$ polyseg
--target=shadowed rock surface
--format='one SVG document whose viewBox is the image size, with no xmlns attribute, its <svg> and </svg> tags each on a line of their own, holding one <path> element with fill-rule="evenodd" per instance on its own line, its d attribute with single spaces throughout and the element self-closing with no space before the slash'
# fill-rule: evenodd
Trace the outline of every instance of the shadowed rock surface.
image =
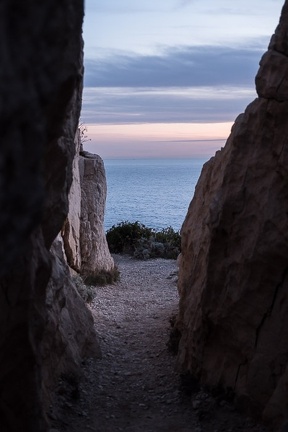
<svg viewBox="0 0 288 432">
<path fill-rule="evenodd" d="M 1 53 L 0 86 L 1 102 L 0 183 L 0 204 L 1 208 L 0 225 L 0 276 L 0 426 L 1 432 L 41 432 L 47 429 L 44 407 L 47 400 L 46 391 L 56 378 L 59 370 L 69 369 L 72 360 L 68 352 L 74 353 L 73 344 L 77 341 L 77 353 L 83 353 L 87 344 L 85 326 L 91 326 L 91 317 L 85 308 L 82 314 L 72 312 L 80 303 L 66 279 L 62 279 L 61 266 L 48 250 L 64 223 L 68 210 L 68 193 L 72 179 L 72 163 L 75 152 L 73 142 L 78 123 L 81 104 L 83 70 L 82 40 L 83 0 L 50 0 L 21 2 L 14 0 L 2 0 L 1 5 L 0 21 Z M 54 369 L 54 374 L 48 373 L 43 362 L 44 351 L 50 349 L 49 367 Z M 56 340 L 64 340 L 63 350 L 54 350 L 53 341 L 45 336 L 54 334 Z M 66 310 L 64 334 L 61 334 L 61 314 Z M 72 294 L 66 303 L 66 293 L 71 288 Z M 50 299 L 53 299 L 53 308 L 48 309 Z M 84 337 L 79 337 L 82 328 Z M 46 303 L 48 283 L 49 295 Z M 77 336 L 70 333 L 79 332 Z M 67 328 L 70 334 L 65 334 Z"/>
<path fill-rule="evenodd" d="M 182 333 L 178 356 L 178 367 L 183 372 L 189 372 L 204 384 L 234 392 L 239 405 L 251 413 L 256 414 L 276 428 L 281 425 L 288 416 L 287 402 L 288 398 L 288 261 L 288 141 L 288 82 L 287 78 L 288 32 L 288 3 L 286 0 L 279 24 L 271 41 L 268 52 L 262 58 L 256 80 L 258 98 L 248 106 L 245 112 L 237 118 L 225 147 L 204 165 L 195 193 L 182 228 L 182 256 L 179 275 L 180 309 L 177 327 Z"/>
<path fill-rule="evenodd" d="M 57 384 L 59 377 L 72 377 L 76 382 L 80 379 L 82 360 L 87 357 L 100 358 L 101 354 L 98 342 L 94 328 L 94 322 L 91 314 L 77 290 L 71 277 L 68 265 L 67 265 L 61 234 L 54 241 L 51 248 L 52 262 L 52 273 L 46 291 L 46 303 L 47 315 L 44 333 L 42 338 L 41 351 L 42 371 L 43 375 L 42 380 L 42 389 L 44 396 L 45 409 L 48 410 L 53 400 L 55 385 Z"/>
<path fill-rule="evenodd" d="M 80 235 L 81 213 L 81 188 L 79 166 L 80 151 L 81 145 L 79 130 L 77 130 L 74 141 L 75 147 L 75 154 L 73 162 L 73 177 L 71 187 L 69 193 L 69 209 L 66 221 L 62 230 L 62 234 L 67 262 L 72 269 L 79 273 L 81 270 L 81 256 Z"/>
</svg>

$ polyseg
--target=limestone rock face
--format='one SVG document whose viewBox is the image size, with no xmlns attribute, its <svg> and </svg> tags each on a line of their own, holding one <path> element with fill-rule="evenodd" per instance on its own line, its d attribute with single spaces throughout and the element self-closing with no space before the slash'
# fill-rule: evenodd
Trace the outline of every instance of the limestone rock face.
<svg viewBox="0 0 288 432">
<path fill-rule="evenodd" d="M 81 213 L 81 188 L 79 166 L 79 156 L 81 144 L 79 134 L 79 130 L 77 130 L 74 143 L 76 150 L 72 169 L 73 173 L 73 177 L 69 195 L 69 210 L 67 218 L 65 222 L 63 230 L 62 229 L 66 257 L 70 267 L 79 273 L 81 270 L 81 256 L 80 235 Z"/>
<path fill-rule="evenodd" d="M 78 329 L 91 326 L 91 317 L 78 311 L 82 308 L 72 289 L 68 299 L 69 286 L 64 274 L 63 284 L 67 284 L 64 290 L 59 277 L 62 265 L 48 250 L 64 223 L 68 210 L 68 193 L 72 179 L 72 163 L 75 150 L 73 142 L 79 119 L 81 104 L 83 70 L 82 41 L 83 0 L 31 0 L 27 3 L 14 0 L 3 0 L 1 4 L 0 25 L 0 54 L 1 58 L 0 79 L 1 110 L 0 121 L 1 132 L 0 151 L 0 238 L 0 425 L 1 432 L 42 432 L 47 430 L 42 389 L 50 387 L 50 375 L 43 362 L 43 353 L 50 343 L 45 337 L 52 334 L 46 322 L 54 323 L 55 341 L 60 339 L 58 324 L 64 328 L 62 313 L 69 316 L 67 324 L 73 346 L 79 343 Z M 65 334 L 66 360 L 74 350 L 68 349 L 69 335 Z M 46 300 L 48 282 L 49 286 L 47 301 L 53 299 L 56 303 L 48 312 Z M 81 340 L 78 353 L 84 352 L 84 339 Z M 58 281 L 52 291 L 51 276 Z M 71 304 L 78 309 L 73 316 Z M 58 352 L 58 360 L 62 363 L 63 357 Z"/>
<path fill-rule="evenodd" d="M 51 403 L 51 397 L 55 384 L 55 379 L 62 374 L 69 375 L 79 375 L 79 366 L 83 358 L 88 357 L 100 357 L 101 355 L 94 328 L 92 315 L 85 305 L 76 288 L 71 278 L 68 266 L 65 261 L 65 255 L 63 244 L 62 236 L 58 235 L 54 241 L 51 248 L 52 258 L 52 273 L 47 287 L 46 294 L 47 319 L 43 336 L 42 351 L 43 387 L 45 400 L 45 404 Z"/>
<path fill-rule="evenodd" d="M 85 276 L 96 276 L 102 272 L 110 273 L 115 267 L 113 259 L 110 254 L 104 230 L 104 215 L 107 191 L 106 178 L 104 164 L 100 156 L 85 152 L 81 152 L 80 160 L 81 198 L 81 225 L 80 232 L 81 254 L 81 273 Z"/>
<path fill-rule="evenodd" d="M 106 175 L 103 161 L 99 156 L 83 151 L 78 129 L 75 140 L 76 152 L 73 164 L 73 179 L 69 195 L 69 212 L 62 231 L 66 258 L 70 268 L 81 274 L 84 278 L 88 276 L 93 278 L 97 277 L 101 274 L 111 275 L 113 280 L 113 274 L 115 266 L 114 261 L 110 254 L 104 230 L 104 217 L 107 192 Z"/>
<path fill-rule="evenodd" d="M 279 25 L 271 41 L 268 52 L 264 55 L 256 80 L 259 97 L 236 120 L 224 149 L 220 151 L 204 166 L 182 228 L 182 253 L 179 276 L 180 308 L 177 327 L 183 333 L 179 345 L 178 364 L 180 371 L 193 373 L 203 384 L 234 391 L 239 405 L 271 423 L 274 431 L 288 416 L 288 295 L 288 266 L 287 262 L 288 250 L 288 124 L 287 117 L 288 109 L 287 64 L 288 4 L 286 0 Z"/>
</svg>

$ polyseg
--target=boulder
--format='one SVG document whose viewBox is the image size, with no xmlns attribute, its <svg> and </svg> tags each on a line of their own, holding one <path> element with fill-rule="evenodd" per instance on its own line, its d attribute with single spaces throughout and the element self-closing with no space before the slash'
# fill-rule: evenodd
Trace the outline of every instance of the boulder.
<svg viewBox="0 0 288 432">
<path fill-rule="evenodd" d="M 84 279 L 89 278 L 90 283 L 112 281 L 117 275 L 114 262 L 109 250 L 104 229 L 104 217 L 107 192 L 106 175 L 103 161 L 100 156 L 83 151 L 79 128 L 75 137 L 75 155 L 73 163 L 73 178 L 71 188 L 69 194 L 69 212 L 62 231 L 66 258 L 70 268 L 82 275 Z"/>
<path fill-rule="evenodd" d="M 81 152 L 79 164 L 81 188 L 81 213 L 80 236 L 81 262 L 81 273 L 85 278 L 89 277 L 90 281 L 97 280 L 98 276 L 102 274 L 112 275 L 112 280 L 115 269 L 114 261 L 110 254 L 104 230 L 104 215 L 107 192 L 107 188 L 105 170 L 103 161 L 100 156 L 85 152 Z"/>
<path fill-rule="evenodd" d="M 181 333 L 177 363 L 181 373 L 189 373 L 198 379 L 202 384 L 234 393 L 239 406 L 269 423 L 275 431 L 288 417 L 288 380 L 287 376 L 288 358 L 288 268 L 287 264 L 288 248 L 288 140 L 288 121 L 287 60 L 288 4 L 286 0 L 279 24 L 272 39 L 267 53 L 262 58 L 256 80 L 259 97 L 247 107 L 246 111 L 237 118 L 224 148 L 204 165 L 191 203 L 181 231 L 182 245 L 178 287 L 180 295 L 180 306 L 177 328 Z"/>
</svg>

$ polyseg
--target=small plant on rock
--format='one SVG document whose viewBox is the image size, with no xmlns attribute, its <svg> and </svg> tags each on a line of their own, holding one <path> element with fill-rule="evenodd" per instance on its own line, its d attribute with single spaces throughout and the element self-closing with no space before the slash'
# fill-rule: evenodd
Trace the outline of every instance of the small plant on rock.
<svg viewBox="0 0 288 432">
<path fill-rule="evenodd" d="M 91 140 L 88 136 L 88 130 L 86 125 L 82 122 L 81 121 L 78 125 L 80 140 L 82 145 L 82 147 L 85 142 L 91 141 Z"/>
<path fill-rule="evenodd" d="M 87 303 L 91 303 L 93 300 L 95 296 L 95 287 L 88 284 L 84 281 L 80 275 L 78 275 L 73 277 L 73 281 L 76 288 L 78 292 L 86 304 Z"/>
</svg>

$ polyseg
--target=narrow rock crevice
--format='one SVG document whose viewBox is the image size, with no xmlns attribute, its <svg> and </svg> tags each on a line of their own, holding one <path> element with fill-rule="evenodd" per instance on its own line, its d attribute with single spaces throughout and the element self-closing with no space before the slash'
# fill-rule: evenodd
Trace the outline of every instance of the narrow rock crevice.
<svg viewBox="0 0 288 432">
<path fill-rule="evenodd" d="M 235 379 L 235 383 L 233 388 L 234 392 L 235 392 L 238 380 L 238 379 L 240 375 L 241 368 L 247 365 L 248 363 L 248 362 L 246 359 L 245 361 L 240 363 L 237 370 Z"/>
<path fill-rule="evenodd" d="M 172 260 L 158 259 L 139 261 L 127 256 L 113 256 L 121 272 L 121 280 L 116 284 L 96 289 L 96 295 L 91 305 L 103 355 L 101 360 L 87 360 L 84 365 L 84 377 L 79 383 L 77 401 L 71 394 L 71 386 L 63 382 L 59 388 L 58 411 L 54 412 L 53 426 L 62 432 L 92 431 L 97 432 L 207 432 L 223 431 L 252 432 L 265 432 L 265 429 L 239 414 L 223 395 L 218 394 L 213 396 L 207 389 L 202 388 L 199 382 L 189 374 L 180 377 L 175 371 L 175 358 L 165 346 L 169 336 L 169 318 L 174 317 L 177 309 L 178 297 L 176 285 L 171 276 L 176 270 L 176 262 Z M 64 392 L 68 397 L 63 397 Z"/>
</svg>

